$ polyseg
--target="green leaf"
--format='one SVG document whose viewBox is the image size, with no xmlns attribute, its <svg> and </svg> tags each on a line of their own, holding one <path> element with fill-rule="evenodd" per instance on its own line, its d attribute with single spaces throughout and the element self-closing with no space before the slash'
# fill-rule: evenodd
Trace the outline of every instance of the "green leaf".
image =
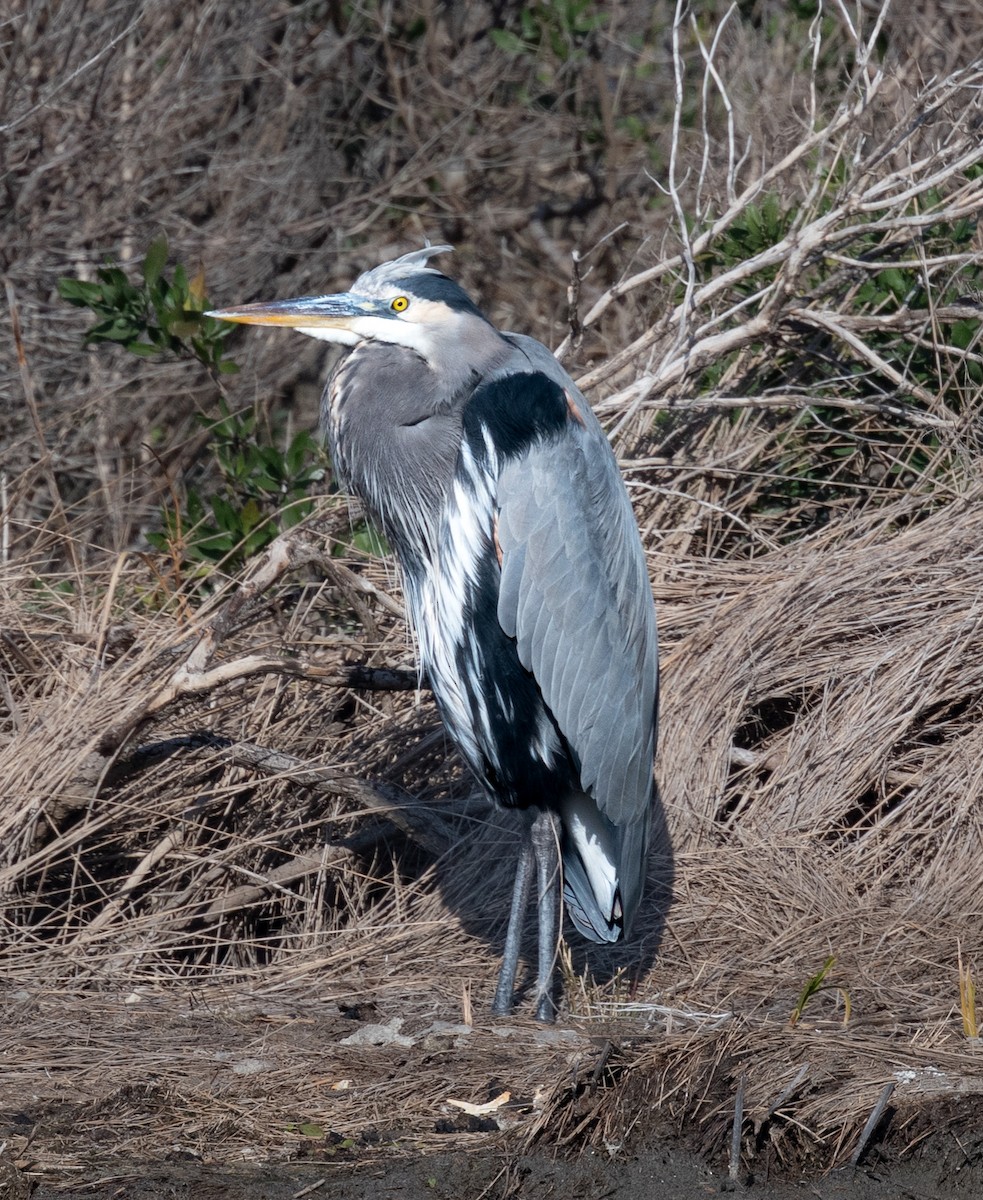
<svg viewBox="0 0 983 1200">
<path fill-rule="evenodd" d="M 818 992 L 823 989 L 825 979 L 836 962 L 835 956 L 828 956 L 820 970 L 808 980 L 804 986 L 790 1018 L 790 1024 L 794 1026 L 800 1018 L 809 1000 Z"/>
<path fill-rule="evenodd" d="M 376 557 L 383 557 L 388 553 L 389 547 L 385 537 L 371 526 L 365 525 L 359 531 L 355 532 L 352 538 L 352 545 L 366 554 Z"/>
<path fill-rule="evenodd" d="M 203 520 L 204 516 L 204 506 L 201 498 L 197 491 L 189 489 L 187 493 L 187 502 L 186 502 L 188 518 L 192 524 L 197 524 Z"/>
<path fill-rule="evenodd" d="M 978 335 L 980 324 L 979 320 L 967 319 L 958 321 L 953 324 L 950 337 L 953 346 L 963 350 L 967 349 Z"/>
<path fill-rule="evenodd" d="M 168 254 L 168 246 L 166 238 L 162 237 L 152 242 L 143 261 L 143 277 L 148 286 L 152 286 L 157 283 L 165 266 Z"/>
<path fill-rule="evenodd" d="M 909 285 L 904 273 L 900 269 L 891 267 L 879 272 L 879 281 L 892 292 L 896 299 L 902 300 L 907 291 Z"/>
<path fill-rule="evenodd" d="M 83 306 L 91 306 L 102 298 L 102 288 L 99 284 L 71 278 L 63 277 L 58 280 L 57 287 L 60 296 L 71 303 Z"/>
<path fill-rule="evenodd" d="M 255 473 L 249 472 L 244 472 L 244 475 L 253 488 L 263 493 L 270 494 L 277 494 L 281 489 L 281 484 L 280 480 L 264 472 Z"/>
<path fill-rule="evenodd" d="M 529 45 L 516 35 L 510 31 L 502 29 L 490 29 L 489 36 L 494 45 L 506 53 L 514 56 L 531 52 Z"/>
<path fill-rule="evenodd" d="M 267 523 L 256 528 L 245 538 L 242 547 L 241 556 L 244 561 L 253 555 L 273 540 L 277 532 L 272 524 Z"/>
<path fill-rule="evenodd" d="M 297 475 L 302 469 L 307 458 L 316 456 L 318 447 L 311 435 L 306 431 L 301 431 L 292 440 L 286 452 L 285 458 L 288 472 L 292 477 Z"/>
<path fill-rule="evenodd" d="M 209 501 L 217 524 L 219 528 L 228 532 L 238 534 L 241 528 L 239 517 L 234 508 L 224 498 L 217 496 L 212 496 Z"/>
<path fill-rule="evenodd" d="M 246 533 L 252 531 L 255 527 L 263 518 L 263 513 L 255 499 L 249 499 L 243 506 L 239 513 L 239 524 L 242 530 Z"/>
<path fill-rule="evenodd" d="M 301 522 L 313 509 L 313 503 L 309 502 L 294 503 L 283 510 L 281 517 L 281 524 L 284 529 L 288 529 L 292 528 Z"/>
<path fill-rule="evenodd" d="M 126 317 L 121 317 L 101 323 L 90 330 L 87 336 L 87 341 L 110 341 L 126 343 L 139 337 L 142 330 Z"/>
</svg>

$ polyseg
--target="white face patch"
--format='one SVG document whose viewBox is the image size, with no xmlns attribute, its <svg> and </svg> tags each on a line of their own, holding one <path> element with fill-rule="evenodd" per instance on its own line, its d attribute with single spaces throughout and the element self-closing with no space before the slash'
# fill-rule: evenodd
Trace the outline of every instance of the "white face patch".
<svg viewBox="0 0 983 1200">
<path fill-rule="evenodd" d="M 350 332 L 354 337 L 354 342 L 365 340 L 400 345 L 413 350 L 429 362 L 432 355 L 432 341 L 428 327 L 413 320 L 409 315 L 415 304 L 405 313 L 393 317 L 370 315 L 352 317 L 348 323 Z"/>
<path fill-rule="evenodd" d="M 448 310 L 444 306 L 424 300 L 414 300 L 403 314 L 382 317 L 375 313 L 376 301 L 367 299 L 359 303 L 360 314 L 344 318 L 344 325 L 321 324 L 308 326 L 301 323 L 294 327 L 300 332 L 315 339 L 351 347 L 365 341 L 370 341 L 400 345 L 413 350 L 430 363 L 433 359 L 434 347 L 431 331 L 433 324 L 447 336 Z"/>
<path fill-rule="evenodd" d="M 363 339 L 351 330 L 324 326 L 311 327 L 297 326 L 297 331 L 313 338 L 335 344 L 347 346 L 355 346 Z"/>
</svg>

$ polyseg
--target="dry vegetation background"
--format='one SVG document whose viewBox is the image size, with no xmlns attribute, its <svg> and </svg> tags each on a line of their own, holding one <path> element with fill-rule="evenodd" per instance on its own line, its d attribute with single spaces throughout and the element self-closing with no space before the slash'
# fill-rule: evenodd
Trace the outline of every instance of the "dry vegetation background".
<svg viewBox="0 0 983 1200">
<path fill-rule="evenodd" d="M 0 23 L 0 258 L 8 299 L 0 363 L 0 941 L 8 1118 L 67 1123 L 54 1141 L 11 1142 L 23 1160 L 53 1171 L 84 1158 L 92 1130 L 112 1128 L 115 1150 L 152 1155 L 177 1143 L 209 1159 L 313 1150 L 322 1128 L 358 1141 L 371 1130 L 433 1137 L 447 1096 L 482 1101 L 491 1079 L 536 1102 L 515 1116 L 522 1139 L 619 1142 L 641 1111 L 680 1121 L 723 1160 L 739 1095 L 745 1160 L 841 1162 L 888 1085 L 902 1145 L 913 1147 L 983 1090 L 967 987 L 983 968 L 983 509 L 980 504 L 981 270 L 983 19 L 974 0 L 913 5 L 648 3 L 168 3 L 13 0 Z M 506 1039 L 486 1019 L 505 917 L 514 831 L 470 790 L 425 694 L 414 691 L 397 578 L 353 536 L 359 522 L 325 476 L 315 517 L 241 570 L 231 562 L 202 577 L 177 546 L 162 554 L 146 540 L 191 487 L 205 496 L 224 485 L 200 415 L 218 418 L 220 400 L 256 416 L 256 436 L 279 448 L 314 422 L 326 351 L 310 340 L 255 331 L 228 344 L 242 371 L 218 380 L 191 359 L 141 360 L 114 346 L 82 347 L 88 315 L 58 298 L 59 277 L 91 278 L 107 257 L 136 276 L 149 243 L 162 234 L 217 304 L 343 289 L 360 269 L 431 239 L 458 247 L 444 262 L 500 325 L 539 335 L 581 379 L 618 445 L 648 550 L 665 654 L 659 778 L 664 825 L 638 939 L 611 963 L 575 944 L 564 974 L 572 1033 L 545 1040 L 520 1017 Z M 403 1018 L 398 1048 L 340 1045 L 346 1032 Z M 793 1028 L 788 1019 L 804 986 L 834 956 L 835 964 Z M 434 1032 L 433 1021 L 473 1022 L 473 1031 Z M 598 1065 L 597 1036 L 620 1047 Z"/>
</svg>

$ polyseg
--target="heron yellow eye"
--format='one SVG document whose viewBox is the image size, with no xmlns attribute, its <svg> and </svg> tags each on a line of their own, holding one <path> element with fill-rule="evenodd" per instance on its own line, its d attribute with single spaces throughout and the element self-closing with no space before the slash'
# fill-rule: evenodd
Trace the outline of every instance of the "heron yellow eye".
<svg viewBox="0 0 983 1200">
<path fill-rule="evenodd" d="M 406 310 L 409 305 L 409 300 L 406 296 L 400 295 L 393 299 L 391 303 L 391 309 L 395 312 L 400 313 Z"/>
</svg>

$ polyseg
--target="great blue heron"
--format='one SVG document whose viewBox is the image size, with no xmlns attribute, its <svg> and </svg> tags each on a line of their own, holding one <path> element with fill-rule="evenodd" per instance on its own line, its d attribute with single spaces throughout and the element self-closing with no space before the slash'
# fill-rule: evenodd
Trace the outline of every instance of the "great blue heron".
<svg viewBox="0 0 983 1200">
<path fill-rule="evenodd" d="M 428 246 L 361 274 L 348 293 L 245 305 L 208 314 L 232 322 L 285 326 L 350 349 L 325 388 L 321 413 L 332 458 L 344 484 L 364 502 L 398 555 L 421 658 L 447 730 L 485 791 L 506 807 L 520 809 L 527 827 L 515 879 L 503 959 L 492 1008 L 498 1015 L 511 1011 L 523 924 L 534 870 L 537 876 L 539 932 L 536 1017 L 554 1019 L 553 979 L 560 903 L 560 857 L 567 912 L 582 936 L 599 943 L 618 941 L 629 928 L 642 892 L 652 802 L 658 671 L 654 606 L 637 525 L 611 448 L 587 401 L 547 348 L 530 337 L 497 331 L 462 288 L 426 262 L 448 246 Z"/>
</svg>

